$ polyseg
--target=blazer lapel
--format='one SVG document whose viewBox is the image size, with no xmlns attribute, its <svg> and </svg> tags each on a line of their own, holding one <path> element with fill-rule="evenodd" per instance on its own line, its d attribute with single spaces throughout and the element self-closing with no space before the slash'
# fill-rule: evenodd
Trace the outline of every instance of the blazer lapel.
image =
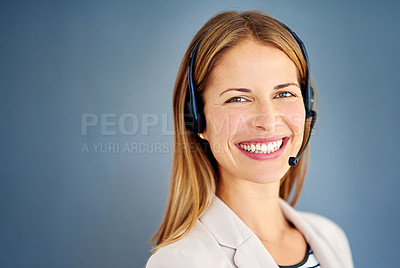
<svg viewBox="0 0 400 268">
<path fill-rule="evenodd" d="M 240 268 L 275 268 L 279 267 L 275 263 L 272 257 L 258 238 L 230 208 L 221 200 L 216 195 L 213 201 L 203 216 L 200 217 L 200 220 L 206 228 L 210 231 L 221 247 L 225 247 L 234 251 L 233 260 L 235 265 Z"/>
<path fill-rule="evenodd" d="M 234 255 L 234 262 L 237 267 L 242 268 L 278 268 L 274 261 L 272 257 L 255 234 L 254 234 L 237 248 Z"/>
<path fill-rule="evenodd" d="M 317 259 L 322 267 L 327 268 L 334 268 L 341 267 L 341 265 L 335 257 L 329 253 L 333 251 L 329 247 L 329 246 L 304 219 L 298 212 L 287 203 L 284 200 L 280 199 L 280 204 L 283 212 L 286 218 L 302 233 L 312 249 Z"/>
</svg>

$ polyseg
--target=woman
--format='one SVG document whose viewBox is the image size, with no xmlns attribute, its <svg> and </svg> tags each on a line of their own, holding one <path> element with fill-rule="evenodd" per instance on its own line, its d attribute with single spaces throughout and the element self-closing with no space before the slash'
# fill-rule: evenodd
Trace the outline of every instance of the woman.
<svg viewBox="0 0 400 268">
<path fill-rule="evenodd" d="M 291 205 L 295 204 L 299 196 L 305 175 L 308 155 L 307 144 L 317 115 L 313 107 L 313 90 L 309 85 L 309 73 L 307 55 L 300 39 L 285 25 L 266 14 L 256 11 L 239 12 L 227 11 L 216 15 L 207 22 L 196 35 L 184 57 L 175 84 L 173 101 L 175 130 L 175 147 L 170 194 L 166 214 L 155 237 L 156 243 L 153 254 L 147 264 L 147 268 L 170 267 L 178 268 L 241 267 L 255 268 L 260 267 L 353 267 L 350 249 L 346 236 L 338 226 L 329 220 L 317 215 L 295 211 L 287 202 L 291 196 Z"/>
</svg>

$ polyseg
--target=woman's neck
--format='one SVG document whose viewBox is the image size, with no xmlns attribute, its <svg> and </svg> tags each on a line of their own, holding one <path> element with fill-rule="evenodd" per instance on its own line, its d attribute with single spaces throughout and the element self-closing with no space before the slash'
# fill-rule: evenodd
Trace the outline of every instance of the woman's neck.
<svg viewBox="0 0 400 268">
<path fill-rule="evenodd" d="M 284 234 L 290 227 L 281 210 L 279 203 L 279 191 L 280 181 L 278 181 L 266 184 L 262 184 L 241 180 L 234 180 L 230 179 L 229 183 L 225 183 L 223 178 L 220 179 L 216 194 L 257 236 L 262 240 L 269 241 L 273 243 L 279 241 Z"/>
</svg>

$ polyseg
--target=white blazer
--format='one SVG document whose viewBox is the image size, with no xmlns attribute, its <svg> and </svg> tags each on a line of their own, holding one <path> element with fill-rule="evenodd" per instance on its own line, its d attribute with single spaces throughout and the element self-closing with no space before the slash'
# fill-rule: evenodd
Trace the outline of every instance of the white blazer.
<svg viewBox="0 0 400 268">
<path fill-rule="evenodd" d="M 146 268 L 240 268 L 279 268 L 260 240 L 228 206 L 215 195 L 213 202 L 203 215 L 199 218 L 190 232 L 180 240 L 176 242 L 161 248 L 151 256 L 147 263 Z M 331 221 L 321 216 L 310 213 L 296 211 L 286 202 L 280 199 L 280 205 L 285 216 L 304 236 L 314 253 L 322 268 L 350 268 L 354 267 L 348 240 L 341 228 Z"/>
</svg>

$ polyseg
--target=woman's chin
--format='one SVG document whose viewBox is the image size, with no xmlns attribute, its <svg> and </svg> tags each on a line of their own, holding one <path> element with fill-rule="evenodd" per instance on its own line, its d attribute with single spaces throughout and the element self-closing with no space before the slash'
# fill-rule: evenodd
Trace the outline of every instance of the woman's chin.
<svg viewBox="0 0 400 268">
<path fill-rule="evenodd" d="M 276 174 L 268 174 L 267 176 L 264 174 L 255 175 L 251 177 L 244 179 L 250 181 L 257 184 L 266 184 L 275 183 L 281 180 L 285 173 L 280 172 Z"/>
</svg>

